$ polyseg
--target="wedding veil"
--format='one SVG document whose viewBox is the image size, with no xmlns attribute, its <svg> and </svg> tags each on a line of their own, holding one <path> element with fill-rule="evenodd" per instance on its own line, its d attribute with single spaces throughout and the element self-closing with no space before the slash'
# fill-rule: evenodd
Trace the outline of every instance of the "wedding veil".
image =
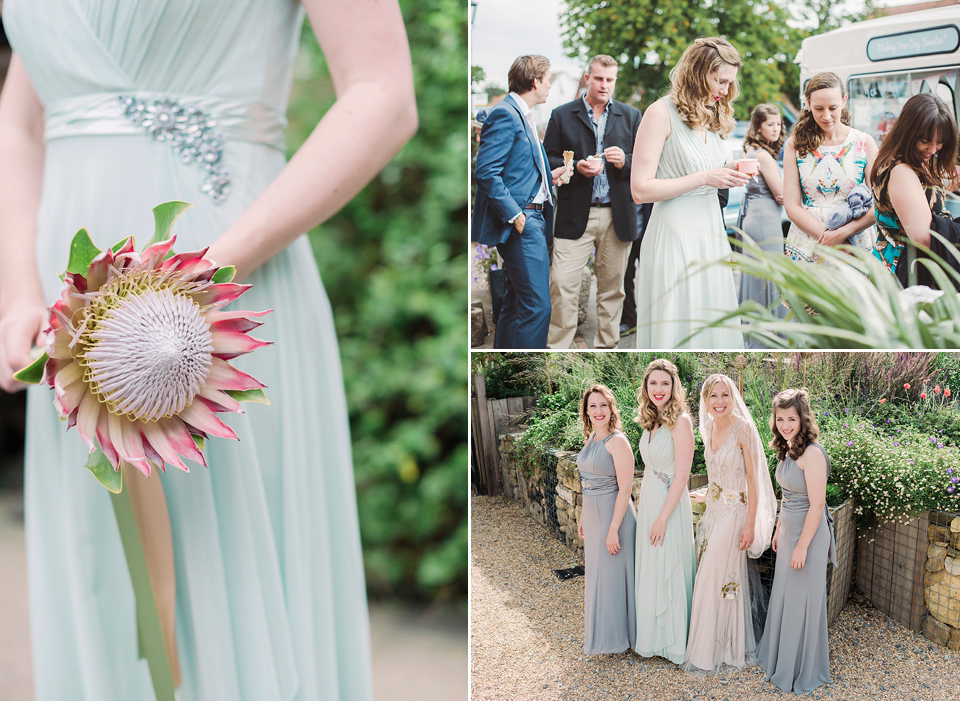
<svg viewBox="0 0 960 701">
<path fill-rule="evenodd" d="M 758 504 L 756 512 L 753 543 L 747 550 L 749 557 L 757 558 L 770 546 L 777 512 L 777 504 L 761 439 L 755 422 L 740 393 L 730 378 L 721 374 L 708 377 L 707 382 L 723 382 L 735 401 L 734 413 L 741 418 L 746 426 L 746 440 L 742 442 L 750 453 Z M 699 409 L 699 426 L 704 443 L 708 442 L 711 429 L 707 430 L 708 425 L 713 423 L 713 418 L 706 409 L 705 402 L 701 399 Z"/>
</svg>

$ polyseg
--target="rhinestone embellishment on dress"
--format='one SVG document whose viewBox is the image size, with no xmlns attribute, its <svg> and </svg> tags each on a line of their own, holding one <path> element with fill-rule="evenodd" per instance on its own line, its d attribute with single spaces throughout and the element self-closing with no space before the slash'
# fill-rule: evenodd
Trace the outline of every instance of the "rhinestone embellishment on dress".
<svg viewBox="0 0 960 701">
<path fill-rule="evenodd" d="M 222 165 L 224 135 L 216 128 L 216 121 L 207 113 L 192 105 L 185 105 L 172 100 L 146 100 L 122 94 L 119 99 L 124 108 L 124 113 L 130 122 L 139 127 L 159 141 L 169 141 L 174 151 L 185 164 L 198 163 L 208 172 L 200 189 L 216 203 L 223 201 L 229 193 L 231 179 L 229 173 Z"/>
</svg>

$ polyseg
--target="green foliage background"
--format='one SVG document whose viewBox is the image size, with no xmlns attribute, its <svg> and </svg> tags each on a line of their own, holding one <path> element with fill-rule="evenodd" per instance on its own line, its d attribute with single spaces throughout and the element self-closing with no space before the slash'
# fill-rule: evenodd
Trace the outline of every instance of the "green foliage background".
<svg viewBox="0 0 960 701">
<path fill-rule="evenodd" d="M 412 52 L 420 123 L 419 132 L 370 185 L 334 217 L 309 234 L 335 314 L 349 405 L 367 583 L 371 595 L 465 602 L 467 557 L 466 330 L 467 287 L 466 228 L 467 218 L 466 145 L 463 129 L 466 118 L 466 13 L 461 0 L 400 0 Z M 290 111 L 289 148 L 295 150 L 335 99 L 324 58 L 308 27 L 302 41 Z"/>
<path fill-rule="evenodd" d="M 958 354 L 919 352 L 879 353 L 674 353 L 623 353 L 501 354 L 499 358 L 473 356 L 473 370 L 495 380 L 486 385 L 490 399 L 523 387 L 539 398 L 515 447 L 519 468 L 534 474 L 544 451 L 581 449 L 584 440 L 577 408 L 585 388 L 597 381 L 613 390 L 626 435 L 633 446 L 639 445 L 640 429 L 632 420 L 636 413 L 636 392 L 648 362 L 655 357 L 666 357 L 677 365 L 695 427 L 702 384 L 711 373 L 725 373 L 739 385 L 765 445 L 771 476 L 778 462 L 770 443 L 771 400 L 779 391 L 792 387 L 806 387 L 821 432 L 819 442 L 825 446 L 833 464 L 827 491 L 828 504 L 834 505 L 853 495 L 858 500 L 854 510 L 861 525 L 915 515 L 931 509 L 958 512 L 960 504 L 960 414 L 951 385 L 958 376 Z M 705 472 L 702 440 L 698 430 L 692 472 Z M 514 381 L 507 380 L 505 368 L 512 368 Z M 643 468 L 638 455 L 637 470 Z"/>
</svg>

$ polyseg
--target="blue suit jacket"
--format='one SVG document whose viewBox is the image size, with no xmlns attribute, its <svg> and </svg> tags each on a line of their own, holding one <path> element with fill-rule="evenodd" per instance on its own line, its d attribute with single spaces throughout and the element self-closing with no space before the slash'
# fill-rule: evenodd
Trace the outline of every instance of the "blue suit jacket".
<svg viewBox="0 0 960 701">
<path fill-rule="evenodd" d="M 534 138 L 520 109 L 508 95 L 491 110 L 483 124 L 477 156 L 475 172 L 476 190 L 471 239 L 485 245 L 496 245 L 504 242 L 517 230 L 508 222 L 519 214 L 524 206 L 531 203 L 539 190 L 542 178 L 538 165 L 536 149 L 541 151 L 545 168 L 549 169 L 549 160 L 540 140 Z M 549 241 L 552 229 L 552 209 L 548 204 L 543 212 L 546 224 L 545 235 Z"/>
</svg>

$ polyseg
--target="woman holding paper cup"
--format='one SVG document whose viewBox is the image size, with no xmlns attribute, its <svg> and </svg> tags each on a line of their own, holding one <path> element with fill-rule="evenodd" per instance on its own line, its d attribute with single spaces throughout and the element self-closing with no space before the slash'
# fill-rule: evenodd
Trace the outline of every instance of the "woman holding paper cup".
<svg viewBox="0 0 960 701">
<path fill-rule="evenodd" d="M 833 72 L 821 72 L 809 80 L 804 91 L 805 105 L 792 134 L 786 143 L 784 155 L 784 204 L 792 224 L 785 245 L 785 253 L 793 259 L 813 263 L 822 261 L 815 251 L 816 245 L 836 246 L 847 242 L 850 237 L 865 230 L 869 235 L 857 237 L 857 244 L 868 251 L 872 249 L 875 238 L 872 227 L 875 220 L 873 207 L 861 216 L 833 230 L 827 228 L 826 219 L 835 206 L 845 201 L 849 193 L 856 185 L 866 183 L 869 187 L 869 177 L 878 149 L 875 141 L 870 135 L 849 126 L 850 118 L 846 107 L 847 95 L 842 82 Z"/>
<path fill-rule="evenodd" d="M 780 109 L 771 104 L 760 104 L 753 110 L 744 144 L 744 159 L 738 161 L 739 171 L 757 174 L 747 184 L 737 226 L 745 238 L 749 238 L 763 250 L 783 254 L 784 243 L 781 225 L 781 210 L 783 202 L 783 182 L 777 158 L 784 141 Z M 786 311 L 778 302 L 780 294 L 774 283 L 741 272 L 738 298 L 740 303 L 752 300 L 767 308 L 772 308 L 777 315 L 782 317 Z M 762 347 L 754 341 L 747 341 L 748 347 Z"/>
<path fill-rule="evenodd" d="M 641 246 L 637 292 L 637 348 L 742 348 L 742 335 L 736 330 L 703 327 L 739 306 L 732 270 L 708 263 L 728 257 L 730 252 L 716 190 L 744 185 L 749 177 L 726 164 L 721 136 L 729 134 L 735 126 L 732 103 L 738 94 L 737 72 L 742 62 L 737 50 L 722 38 L 700 38 L 686 50 L 671 72 L 671 92 L 650 106 L 639 126 L 634 147 L 631 189 L 636 203 L 653 202 L 653 211 Z"/>
</svg>

